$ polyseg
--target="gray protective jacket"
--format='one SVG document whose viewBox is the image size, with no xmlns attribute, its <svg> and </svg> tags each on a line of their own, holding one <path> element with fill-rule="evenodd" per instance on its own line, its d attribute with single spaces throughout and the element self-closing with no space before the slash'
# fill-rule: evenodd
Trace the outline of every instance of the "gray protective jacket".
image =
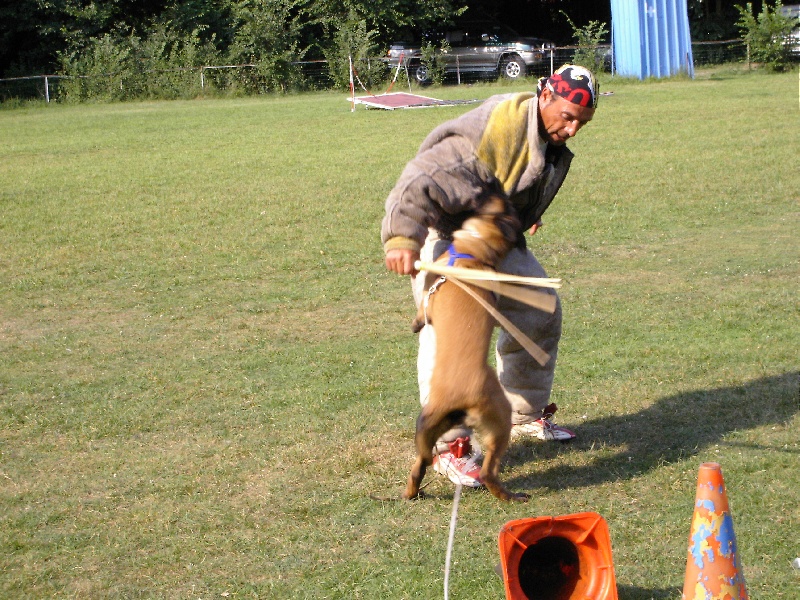
<svg viewBox="0 0 800 600">
<path fill-rule="evenodd" d="M 478 107 L 435 128 L 423 142 L 416 156 L 408 163 L 387 199 L 381 234 L 385 252 L 395 248 L 421 249 L 430 227 L 449 237 L 473 211 L 480 207 L 489 193 L 499 193 L 508 198 L 516 209 L 524 232 L 537 222 L 555 197 L 567 174 L 573 155 L 565 146 L 557 147 L 546 144 L 538 135 L 538 98 L 534 92 L 492 96 Z"/>
</svg>

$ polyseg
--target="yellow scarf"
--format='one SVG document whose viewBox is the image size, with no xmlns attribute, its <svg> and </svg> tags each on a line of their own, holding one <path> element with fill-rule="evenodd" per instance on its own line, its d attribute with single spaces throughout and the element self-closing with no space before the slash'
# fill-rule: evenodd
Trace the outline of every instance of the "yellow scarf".
<svg viewBox="0 0 800 600">
<path fill-rule="evenodd" d="M 530 158 L 530 148 L 528 142 L 528 124 L 529 102 L 536 99 L 536 93 L 520 93 L 498 104 L 492 112 L 479 144 L 477 155 L 479 159 L 487 165 L 501 184 L 507 194 L 511 192 L 528 165 Z"/>
</svg>

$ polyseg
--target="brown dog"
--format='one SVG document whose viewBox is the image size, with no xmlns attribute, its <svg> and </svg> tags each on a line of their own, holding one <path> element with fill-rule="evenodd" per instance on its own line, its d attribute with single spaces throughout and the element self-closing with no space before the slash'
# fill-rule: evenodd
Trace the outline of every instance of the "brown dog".
<svg viewBox="0 0 800 600">
<path fill-rule="evenodd" d="M 502 500 L 527 501 L 527 494 L 513 494 L 503 487 L 498 478 L 501 459 L 508 446 L 511 428 L 511 406 L 493 368 L 488 364 L 487 355 L 496 320 L 467 292 L 453 282 L 444 282 L 429 298 L 427 309 L 421 308 L 411 327 L 417 332 L 425 325 L 425 312 L 436 333 L 436 352 L 428 402 L 417 419 L 415 440 L 417 458 L 411 470 L 403 498 L 412 499 L 417 497 L 427 467 L 432 464 L 434 447 L 439 437 L 461 421 L 478 432 L 485 454 L 480 474 L 481 480 L 493 495 Z M 492 197 L 478 214 L 466 220 L 461 229 L 454 233 L 453 248 L 458 255 L 471 255 L 456 258 L 454 267 L 480 269 L 494 268 L 516 243 L 519 222 L 509 211 L 507 203 L 501 197 Z M 495 302 L 491 292 L 471 286 L 473 291 L 489 302 Z M 437 262 L 448 262 L 451 255 L 446 252 Z"/>
</svg>

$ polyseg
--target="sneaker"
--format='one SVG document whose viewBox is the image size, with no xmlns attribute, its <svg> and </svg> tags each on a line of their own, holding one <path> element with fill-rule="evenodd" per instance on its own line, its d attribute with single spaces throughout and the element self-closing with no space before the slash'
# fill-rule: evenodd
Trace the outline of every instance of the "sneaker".
<svg viewBox="0 0 800 600">
<path fill-rule="evenodd" d="M 554 424 L 551 420 L 557 409 L 556 403 L 552 403 L 544 409 L 542 418 L 528 423 L 513 425 L 511 434 L 513 438 L 524 436 L 533 437 L 541 440 L 548 441 L 554 440 L 563 442 L 567 442 L 575 438 L 576 434 L 570 430 Z"/>
<path fill-rule="evenodd" d="M 482 486 L 480 479 L 480 466 L 477 462 L 479 455 L 473 452 L 469 437 L 463 437 L 447 444 L 450 450 L 434 455 L 433 467 L 436 472 L 446 475 L 454 483 L 469 487 L 477 488 Z"/>
</svg>

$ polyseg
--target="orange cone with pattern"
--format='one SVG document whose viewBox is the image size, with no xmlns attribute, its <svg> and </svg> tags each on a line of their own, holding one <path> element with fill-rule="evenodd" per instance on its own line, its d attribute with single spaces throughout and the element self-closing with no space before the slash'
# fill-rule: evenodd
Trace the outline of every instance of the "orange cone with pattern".
<svg viewBox="0 0 800 600">
<path fill-rule="evenodd" d="M 700 466 L 689 542 L 685 580 L 682 598 L 686 600 L 749 600 L 741 567 L 731 514 L 720 465 L 716 463 L 705 463 Z"/>
</svg>

